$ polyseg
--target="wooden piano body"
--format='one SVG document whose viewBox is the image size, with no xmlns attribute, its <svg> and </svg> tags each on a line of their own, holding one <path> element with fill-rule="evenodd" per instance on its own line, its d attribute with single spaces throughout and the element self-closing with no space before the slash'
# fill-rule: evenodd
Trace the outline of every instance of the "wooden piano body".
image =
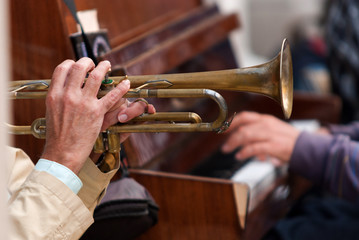
<svg viewBox="0 0 359 240">
<path fill-rule="evenodd" d="M 274 189 L 293 185 L 299 186 L 297 181 L 292 182 L 293 177 L 282 176 L 276 180 L 254 200 L 246 183 L 237 183 L 228 179 L 209 178 L 190 175 L 191 170 L 217 150 L 227 135 L 212 133 L 161 133 L 157 134 L 134 134 L 124 145 L 132 176 L 149 190 L 160 207 L 158 224 L 143 235 L 141 239 L 259 239 L 285 212 L 301 191 L 291 192 L 280 199 Z M 183 1 L 169 0 L 102 0 L 75 0 L 78 10 L 97 9 L 100 26 L 107 29 L 112 51 L 99 58 L 111 60 L 114 71 L 125 71 L 128 75 L 202 71 L 235 68 L 237 67 L 228 39 L 230 32 L 241 25 L 236 15 L 221 15 L 216 8 L 203 6 L 200 0 Z M 50 78 L 55 65 L 68 58 L 75 59 L 69 37 L 76 29 L 75 22 L 61 0 L 51 0 L 42 2 L 31 0 L 24 1 L 11 0 L 11 31 L 13 79 L 33 79 Z M 309 98 L 296 95 L 294 106 L 294 118 L 312 118 L 317 117 L 321 120 L 333 122 L 338 119 L 328 118 L 328 113 L 339 107 L 336 99 Z M 243 93 L 224 92 L 230 114 L 243 110 L 255 110 L 281 116 L 280 108 L 270 99 Z M 44 116 L 45 108 L 42 100 L 15 100 L 14 105 L 14 124 L 29 124 L 36 118 Z M 35 139 L 31 136 L 15 138 L 15 146 L 23 148 L 35 162 L 40 155 L 44 141 Z M 212 103 L 200 100 L 191 104 L 193 108 L 209 118 L 216 114 Z M 175 101 L 161 101 L 153 100 L 158 110 L 168 110 L 177 106 Z M 306 104 L 314 99 L 321 108 L 313 114 Z M 258 202 L 249 213 L 248 208 L 252 201 Z"/>
</svg>

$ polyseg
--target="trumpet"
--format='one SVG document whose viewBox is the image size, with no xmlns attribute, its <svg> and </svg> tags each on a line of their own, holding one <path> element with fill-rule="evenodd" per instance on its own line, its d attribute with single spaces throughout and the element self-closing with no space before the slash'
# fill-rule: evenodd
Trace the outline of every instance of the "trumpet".
<svg viewBox="0 0 359 240">
<path fill-rule="evenodd" d="M 282 43 L 281 50 L 275 58 L 263 64 L 251 67 L 217 71 L 202 72 L 175 74 L 165 74 L 155 75 L 125 76 L 112 77 L 104 80 L 97 96 L 102 97 L 109 91 L 123 80 L 128 78 L 132 87 L 124 97 L 127 98 L 209 98 L 215 101 L 219 108 L 219 113 L 217 119 L 212 122 L 204 123 L 201 118 L 197 113 L 189 112 L 160 112 L 153 114 L 144 114 L 133 119 L 132 122 L 146 121 L 148 124 L 121 124 L 112 126 L 107 130 L 109 133 L 138 132 L 199 132 L 208 131 L 223 132 L 229 127 L 230 123 L 227 119 L 228 109 L 224 99 L 216 90 L 244 91 L 266 95 L 279 103 L 286 119 L 290 117 L 292 111 L 293 91 L 292 62 L 290 49 L 288 41 L 285 38 Z M 21 81 L 11 81 L 9 88 L 9 99 L 26 99 L 45 98 L 50 84 L 52 80 L 23 80 Z M 44 118 L 34 120 L 31 126 L 16 126 L 8 124 L 8 129 L 11 134 L 31 134 L 38 138 L 45 138 L 46 128 L 46 122 Z"/>
</svg>

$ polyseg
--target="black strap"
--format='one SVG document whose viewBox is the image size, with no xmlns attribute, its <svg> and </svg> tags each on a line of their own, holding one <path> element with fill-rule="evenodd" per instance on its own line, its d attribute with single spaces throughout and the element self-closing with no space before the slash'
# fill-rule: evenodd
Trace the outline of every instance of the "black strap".
<svg viewBox="0 0 359 240">
<path fill-rule="evenodd" d="M 76 6 L 74 2 L 74 0 L 63 0 L 66 5 L 70 11 L 73 17 L 77 24 L 79 24 L 81 31 L 82 38 L 83 38 L 87 54 L 88 57 L 92 59 L 96 66 L 98 63 L 98 62 L 94 54 L 90 43 L 84 31 L 81 23 L 77 15 L 77 11 Z"/>
<path fill-rule="evenodd" d="M 121 147 L 120 156 L 120 162 L 121 166 L 120 170 L 121 174 L 121 179 L 124 178 L 125 178 L 129 177 L 130 173 L 128 169 L 127 161 L 124 160 L 127 159 L 125 152 L 124 150 L 123 152 L 123 147 Z"/>
</svg>

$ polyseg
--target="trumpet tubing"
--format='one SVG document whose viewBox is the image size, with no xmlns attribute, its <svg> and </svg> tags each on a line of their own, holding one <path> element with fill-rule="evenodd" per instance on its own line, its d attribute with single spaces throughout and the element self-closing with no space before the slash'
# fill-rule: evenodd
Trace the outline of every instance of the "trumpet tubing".
<svg viewBox="0 0 359 240">
<path fill-rule="evenodd" d="M 224 90 L 250 92 L 266 95 L 279 103 L 283 111 L 285 118 L 289 118 L 292 111 L 293 92 L 292 63 L 289 44 L 285 38 L 280 53 L 270 61 L 266 63 L 252 67 L 218 71 L 175 74 L 143 75 L 139 76 L 130 76 L 131 90 L 124 96 L 132 98 L 140 97 L 144 98 L 195 97 L 208 97 L 216 101 L 220 109 L 219 117 L 212 123 L 202 123 L 200 117 L 193 114 L 184 113 L 180 113 L 175 116 L 168 113 L 161 115 L 153 115 L 152 120 L 175 122 L 179 119 L 188 121 L 191 123 L 171 124 L 143 124 L 136 126 L 130 125 L 112 126 L 110 131 L 123 132 L 170 132 L 203 131 L 215 131 L 220 132 L 226 129 L 230 123 L 226 122 L 227 114 L 227 107 L 224 99 L 214 90 Z M 21 99 L 44 98 L 46 95 L 48 86 L 51 84 L 51 80 L 24 80 L 10 82 L 9 97 L 13 99 Z M 128 77 L 119 76 L 104 80 L 98 98 L 104 95 L 112 88 Z M 150 119 L 146 116 L 136 118 L 135 121 L 142 121 Z M 24 130 L 22 125 L 21 132 L 28 132 L 28 129 Z M 164 116 L 172 116 L 173 120 Z"/>
</svg>

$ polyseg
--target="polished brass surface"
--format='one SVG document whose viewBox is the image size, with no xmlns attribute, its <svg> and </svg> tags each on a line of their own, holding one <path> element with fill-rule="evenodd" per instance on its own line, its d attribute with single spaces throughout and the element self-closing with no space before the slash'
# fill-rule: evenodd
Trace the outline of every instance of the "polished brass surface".
<svg viewBox="0 0 359 240">
<path fill-rule="evenodd" d="M 218 71 L 176 74 L 145 75 L 139 76 L 128 76 L 131 84 L 131 90 L 124 96 L 128 98 L 190 98 L 194 97 L 199 98 L 205 97 L 210 98 L 218 104 L 220 110 L 218 118 L 213 123 L 203 123 L 200 117 L 194 113 L 167 113 L 145 114 L 133 120 L 135 121 L 157 121 L 157 123 L 141 124 L 126 124 L 116 125 L 109 128 L 107 132 L 182 132 L 205 131 L 213 131 L 222 132 L 228 127 L 227 116 L 227 107 L 225 101 L 221 95 L 213 90 L 224 90 L 249 92 L 263 94 L 275 100 L 281 105 L 285 118 L 289 118 L 292 111 L 293 92 L 292 63 L 289 44 L 285 38 L 282 44 L 281 52 L 273 59 L 266 63 L 252 67 Z M 51 82 L 50 80 L 24 80 L 10 82 L 9 97 L 13 99 L 23 99 L 44 98 L 47 93 L 47 89 Z M 11 133 L 16 134 L 29 134 L 30 131 L 36 137 L 43 138 L 45 125 L 43 119 L 41 126 L 36 120 L 30 130 L 24 126 L 18 126 L 8 125 Z M 121 76 L 119 77 L 111 77 L 114 86 L 128 77 Z M 100 90 L 98 97 L 103 97 L 108 91 L 106 87 L 105 90 Z"/>
</svg>

